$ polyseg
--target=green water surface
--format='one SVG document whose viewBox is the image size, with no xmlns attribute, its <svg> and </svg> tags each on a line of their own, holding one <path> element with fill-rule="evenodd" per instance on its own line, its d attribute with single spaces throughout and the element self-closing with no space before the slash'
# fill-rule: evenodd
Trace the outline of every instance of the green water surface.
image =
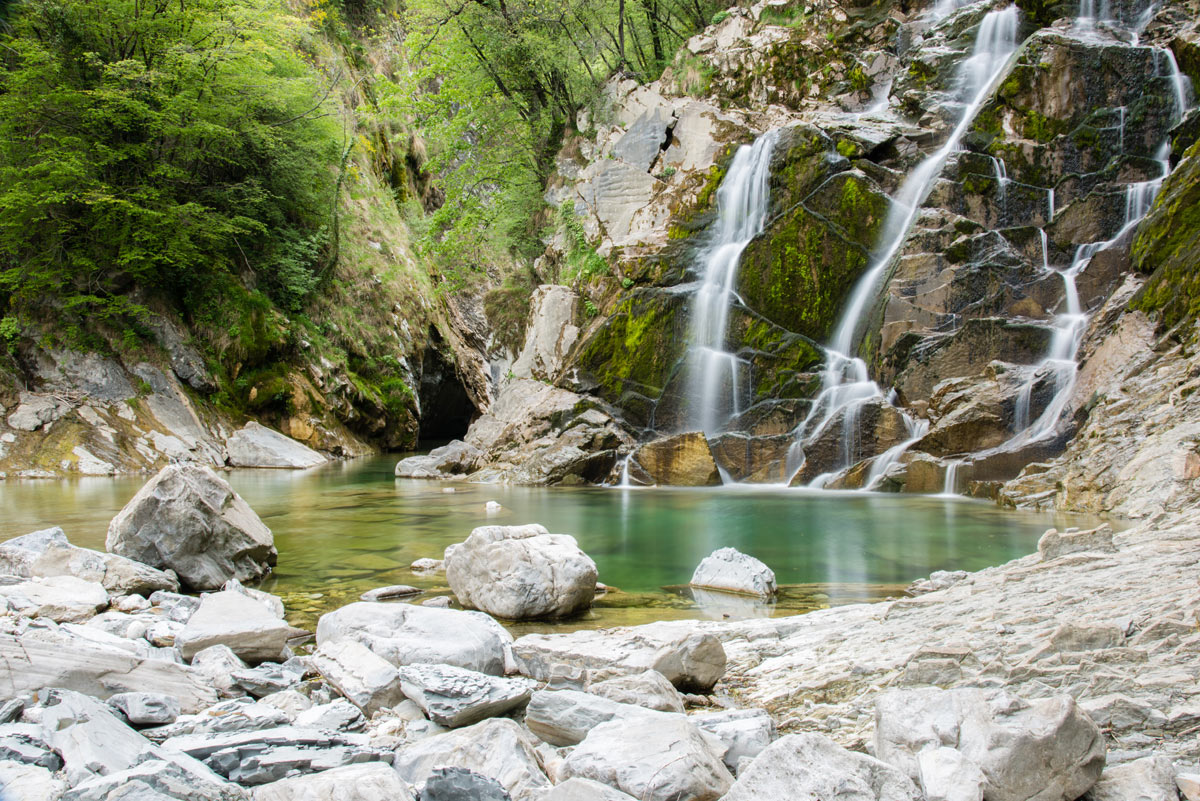
<svg viewBox="0 0 1200 801">
<path fill-rule="evenodd" d="M 388 584 L 411 584 L 432 595 L 451 594 L 442 574 L 415 574 L 408 567 L 417 557 L 440 557 L 446 545 L 463 540 L 476 525 L 540 522 L 553 532 L 572 534 L 598 565 L 600 580 L 616 589 L 599 599 L 592 612 L 574 621 L 515 625 L 517 631 L 633 624 L 657 619 L 791 614 L 826 606 L 899 595 L 907 583 L 940 569 L 983 569 L 1032 552 L 1039 535 L 1050 526 L 1082 525 L 1092 521 L 1064 516 L 1003 510 L 985 502 L 929 497 L 745 487 L 701 489 L 528 488 L 394 479 L 395 456 L 334 463 L 307 471 L 239 470 L 226 475 L 273 531 L 280 557 L 275 573 L 261 586 L 284 597 L 292 622 L 310 628 L 320 614 L 354 600 L 366 589 Z M 0 482 L 0 540 L 56 524 L 78 545 L 102 549 L 108 522 L 144 482 L 145 477 Z M 760 558 L 774 570 L 783 589 L 777 603 L 766 607 L 737 597 L 710 593 L 698 599 L 684 587 L 701 558 L 726 545 Z M 484 510 L 488 500 L 503 506 L 496 514 Z"/>
</svg>

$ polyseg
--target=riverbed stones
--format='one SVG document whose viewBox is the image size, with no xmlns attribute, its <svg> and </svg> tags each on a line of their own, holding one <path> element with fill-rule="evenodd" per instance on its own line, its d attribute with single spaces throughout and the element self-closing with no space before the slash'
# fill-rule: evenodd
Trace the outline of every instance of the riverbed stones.
<svg viewBox="0 0 1200 801">
<path fill-rule="evenodd" d="M 910 778 L 892 766 L 864 754 L 849 751 L 824 736 L 808 732 L 782 737 L 758 755 L 733 785 L 722 801 L 761 801 L 765 799 L 836 798 L 848 801 L 922 801 L 922 797 Z"/>
<path fill-rule="evenodd" d="M 3 791 L 6 801 L 47 801 L 47 799 L 59 799 L 66 789 L 66 784 L 63 780 L 56 778 L 54 773 L 44 768 L 16 761 L 0 760 L 0 787 Z"/>
<path fill-rule="evenodd" d="M 690 582 L 692 586 L 728 592 L 768 597 L 774 596 L 777 590 L 774 572 L 761 561 L 730 547 L 726 547 L 717 550 L 701 561 L 694 572 Z"/>
<path fill-rule="evenodd" d="M 574 777 L 558 784 L 548 793 L 540 801 L 634 801 L 633 797 L 605 784 L 593 780 L 580 777 Z"/>
<path fill-rule="evenodd" d="M 1106 767 L 1099 780 L 1088 793 L 1088 801 L 1178 801 L 1175 766 L 1170 758 L 1160 755 L 1140 758 L 1120 765 Z"/>
<path fill-rule="evenodd" d="M 278 558 L 272 534 L 250 507 L 225 481 L 208 468 L 191 465 L 171 465 L 163 469 L 145 485 L 110 523 L 105 547 L 111 552 L 162 569 L 173 570 L 185 586 L 193 590 L 215 590 L 233 577 L 241 581 L 254 581 L 267 574 Z"/>
<path fill-rule="evenodd" d="M 252 801 L 414 801 L 413 795 L 391 766 L 380 762 L 340 767 L 318 773 L 287 778 L 254 788 Z"/>
<path fill-rule="evenodd" d="M 724 673 L 726 666 L 725 649 L 716 637 L 686 622 L 665 621 L 631 628 L 620 628 L 601 631 L 579 631 L 563 635 L 530 634 L 520 638 L 512 645 L 521 673 L 545 682 L 562 666 L 583 671 L 591 682 L 652 669 L 661 673 L 678 689 L 684 692 L 708 692 Z"/>
<path fill-rule="evenodd" d="M 251 420 L 241 429 L 233 433 L 225 442 L 229 465 L 236 467 L 293 469 L 302 469 L 317 466 L 328 461 L 326 457 L 303 444 L 257 422 Z"/>
<path fill-rule="evenodd" d="M 359 641 L 346 639 L 323 643 L 313 654 L 311 660 L 313 667 L 334 687 L 369 717 L 384 707 L 390 707 L 404 700 L 405 696 L 401 687 L 400 673 L 395 666 L 373 652 Z"/>
<path fill-rule="evenodd" d="M 153 744 L 122 722 L 114 711 L 95 699 L 73 691 L 57 689 L 48 692 L 40 709 L 41 717 L 40 723 L 42 739 L 62 758 L 66 777 L 71 784 L 75 785 L 93 777 L 117 772 L 133 766 L 155 752 Z"/>
<path fill-rule="evenodd" d="M 550 533 L 543 526 L 532 524 L 520 526 L 485 526 L 474 529 L 465 542 L 446 555 L 446 578 L 461 603 L 499 617 L 516 620 L 533 618 L 570 616 L 588 608 L 594 598 L 597 575 L 595 563 L 581 550 L 573 536 Z"/>
<path fill-rule="evenodd" d="M 38 531 L 0 543 L 0 573 L 27 578 L 44 578 L 53 576 L 70 575 L 82 580 L 101 583 L 110 594 L 121 596 L 133 594 L 149 595 L 158 590 L 179 590 L 178 580 L 172 575 L 149 566 L 114 554 L 100 552 L 72 545 L 61 528 L 56 527 Z"/>
<path fill-rule="evenodd" d="M 420 796 L 420 801 L 511 801 L 511 797 L 501 784 L 496 780 L 461 767 L 442 767 L 433 770 L 426 782 Z"/>
<path fill-rule="evenodd" d="M 279 659 L 292 629 L 285 622 L 276 617 L 260 602 L 239 592 L 230 590 L 204 595 L 199 607 L 176 638 L 176 644 L 185 660 L 190 660 L 203 649 L 216 645 L 225 645 L 242 660 L 253 663 Z"/>
<path fill-rule="evenodd" d="M 418 588 L 407 585 L 389 585 L 366 591 L 360 596 L 360 600 L 367 602 L 375 602 L 410 597 L 418 595 L 423 591 Z"/>
<path fill-rule="evenodd" d="M 541 767 L 536 749 L 538 740 L 513 721 L 505 718 L 493 718 L 473 725 L 420 740 L 397 753 L 395 767 L 400 776 L 412 786 L 422 788 L 435 769 L 442 767 L 464 768 L 497 781 L 510 795 L 514 801 L 538 801 L 551 784 Z"/>
<path fill-rule="evenodd" d="M 954 748 L 985 776 L 988 801 L 1025 801 L 1034 797 L 1048 801 L 1075 801 L 1096 783 L 1105 763 L 1106 743 L 1097 725 L 1078 707 L 1072 697 L 1060 695 L 1026 701 L 1001 690 L 961 689 L 948 690 L 928 689 L 890 691 L 876 699 L 876 754 L 915 780 L 921 781 L 920 755 L 926 748 Z M 961 771 L 937 775 L 958 776 Z"/>
<path fill-rule="evenodd" d="M 755 758 L 776 739 L 776 727 L 769 713 L 763 709 L 731 709 L 694 715 L 689 719 L 698 727 L 721 740 L 727 748 L 724 758 L 725 764 L 734 771 L 742 760 Z"/>
<path fill-rule="evenodd" d="M 670 801 L 683 798 L 699 801 L 714 801 L 724 795 L 734 780 L 722 760 L 725 748 L 705 735 L 684 717 L 665 716 L 639 716 L 610 721 L 593 728 L 561 765 L 559 772 L 561 778 L 583 777 L 601 782 L 644 801 Z"/>
<path fill-rule="evenodd" d="M 588 688 L 588 692 L 617 702 L 665 712 L 684 713 L 684 706 L 682 696 L 668 680 L 657 670 L 648 670 L 641 673 L 620 676 L 595 683 Z"/>
<path fill-rule="evenodd" d="M 62 796 L 61 801 L 156 801 L 162 799 L 186 799 L 190 801 L 249 801 L 249 794 L 238 785 L 230 783 L 186 757 L 174 757 L 149 759 L 129 768 L 92 778 L 73 787 Z"/>
<path fill-rule="evenodd" d="M 708 441 L 702 432 L 688 432 L 656 440 L 641 446 L 634 451 L 631 457 L 650 483 L 669 486 L 714 486 L 722 484 L 720 473 Z"/>
<path fill-rule="evenodd" d="M 525 705 L 529 700 L 531 692 L 529 685 L 523 680 L 502 679 L 477 672 L 447 665 L 412 665 L 400 669 L 401 685 L 404 695 L 416 703 L 432 721 L 448 728 L 456 728 L 473 724 L 486 718 L 501 715 Z"/>
<path fill-rule="evenodd" d="M 404 604 L 356 602 L 324 615 L 319 620 L 316 633 L 318 646 L 345 641 L 357 641 L 394 666 L 416 664 L 446 664 L 493 675 L 502 675 L 505 671 L 506 654 L 513 639 L 495 620 L 479 612 L 434 608 Z"/>
</svg>

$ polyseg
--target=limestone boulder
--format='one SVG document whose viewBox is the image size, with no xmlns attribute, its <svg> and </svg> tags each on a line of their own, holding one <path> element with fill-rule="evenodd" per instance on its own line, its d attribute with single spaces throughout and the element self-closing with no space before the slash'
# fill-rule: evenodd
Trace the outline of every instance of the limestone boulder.
<svg viewBox="0 0 1200 801">
<path fill-rule="evenodd" d="M 464 768 L 498 782 L 515 801 L 538 801 L 552 785 L 542 769 L 536 748 L 538 740 L 510 719 L 495 718 L 460 729 L 426 738 L 401 750 L 396 756 L 395 767 L 400 776 L 412 786 L 422 789 L 437 768 L 451 767 Z"/>
<path fill-rule="evenodd" d="M 159 693 L 127 692 L 111 696 L 108 700 L 108 704 L 119 712 L 131 725 L 138 726 L 164 725 L 174 722 L 182 712 L 179 700 L 169 695 Z"/>
<path fill-rule="evenodd" d="M 603 783 L 644 801 L 672 801 L 685 798 L 697 801 L 715 801 L 725 795 L 734 779 L 722 761 L 724 748 L 713 742 L 683 716 L 638 716 L 633 718 L 614 720 L 595 727 L 560 766 L 560 778 L 587 778 Z"/>
<path fill-rule="evenodd" d="M 727 547 L 716 550 L 699 563 L 689 584 L 696 587 L 767 597 L 773 596 L 777 590 L 774 572 L 758 559 L 742 553 L 733 548 Z"/>
<path fill-rule="evenodd" d="M 414 801 L 414 796 L 391 766 L 380 762 L 357 765 L 350 765 L 312 774 L 292 777 L 256 787 L 253 792 L 253 801 Z"/>
<path fill-rule="evenodd" d="M 520 638 L 513 645 L 513 651 L 523 674 L 544 682 L 562 668 L 580 671 L 590 680 L 597 681 L 652 669 L 661 673 L 678 689 L 685 692 L 707 692 L 725 674 L 726 654 L 721 642 L 714 635 L 698 630 L 693 624 L 682 621 L 664 621 L 636 627 L 549 635 L 531 634 Z"/>
<path fill-rule="evenodd" d="M 102 584 L 109 593 L 116 595 L 138 594 L 148 596 L 158 590 L 178 591 L 179 581 L 172 575 L 144 564 L 113 554 L 96 551 L 72 545 L 61 528 L 57 527 L 38 531 L 0 543 L 0 574 L 7 574 L 28 578 L 42 578 L 65 575 Z"/>
<path fill-rule="evenodd" d="M 769 713 L 763 709 L 734 709 L 695 715 L 690 718 L 698 727 L 721 740 L 727 749 L 724 759 L 727 766 L 734 771 L 742 759 L 753 759 L 769 746 L 777 737 L 775 724 Z"/>
<path fill-rule="evenodd" d="M 671 486 L 714 486 L 722 483 L 718 467 L 706 437 L 700 432 L 690 432 L 659 439 L 641 446 L 634 451 L 631 460 L 631 470 L 637 470 L 644 475 L 648 483 Z"/>
<path fill-rule="evenodd" d="M 595 563 L 579 548 L 574 538 L 568 535 L 550 534 L 543 526 L 533 524 L 521 526 L 485 526 L 474 529 L 467 540 L 448 554 L 446 561 L 447 580 L 461 603 L 499 617 L 517 619 L 570 616 L 589 607 L 594 597 L 597 574 Z"/>
<path fill-rule="evenodd" d="M 567 780 L 555 786 L 550 792 L 543 796 L 542 801 L 633 801 L 633 797 L 610 786 L 590 779 L 575 777 Z"/>
<path fill-rule="evenodd" d="M 233 433 L 225 442 L 229 465 L 236 467 L 296 469 L 308 468 L 327 462 L 327 458 L 318 452 L 295 440 L 254 421 L 250 421 L 241 429 Z"/>
<path fill-rule="evenodd" d="M 648 670 L 641 673 L 617 677 L 599 682 L 587 688 L 589 692 L 610 700 L 658 711 L 684 713 L 684 706 L 682 696 L 662 674 L 655 670 Z"/>
<path fill-rule="evenodd" d="M 1105 553 L 1110 553 L 1116 550 L 1113 544 L 1113 531 L 1110 525 L 1105 524 L 1096 528 L 1083 531 L 1071 530 L 1060 532 L 1056 529 L 1048 529 L 1038 541 L 1038 552 L 1043 561 L 1049 561 L 1068 554 L 1091 551 Z"/>
<path fill-rule="evenodd" d="M 369 717 L 384 707 L 391 707 L 404 700 L 400 674 L 396 667 L 373 652 L 359 641 L 348 639 L 326 642 L 313 653 L 311 660 L 313 668 L 319 672 L 325 680 Z"/>
<path fill-rule="evenodd" d="M 455 441 L 434 449 L 427 454 L 408 457 L 400 461 L 395 468 L 395 476 L 403 478 L 447 478 L 454 475 L 464 475 L 475 471 L 486 458 L 486 454 L 478 448 L 463 441 Z"/>
<path fill-rule="evenodd" d="M 849 751 L 823 736 L 813 733 L 802 733 L 782 737 L 759 754 L 733 785 L 722 801 L 761 801 L 765 799 L 836 798 L 840 801 L 923 801 L 921 794 L 910 778 L 892 766 L 864 754 Z"/>
<path fill-rule="evenodd" d="M 225 481 L 208 468 L 191 465 L 172 465 L 163 469 L 145 485 L 110 523 L 105 548 L 111 552 L 157 568 L 174 570 L 184 586 L 194 590 L 214 590 L 233 577 L 241 581 L 253 581 L 267 574 L 278 558 L 272 534 L 250 507 Z"/>
<path fill-rule="evenodd" d="M 915 780 L 962 776 L 970 770 L 962 766 L 950 771 L 934 771 L 929 764 L 923 772 L 919 757 L 928 748 L 953 748 L 984 776 L 987 801 L 1026 801 L 1032 797 L 1045 801 L 1075 801 L 1095 784 L 1105 764 L 1106 746 L 1099 728 L 1067 695 L 1025 701 L 1001 690 L 963 688 L 951 690 L 927 689 L 890 691 L 876 698 L 876 755 Z M 925 787 L 928 794 L 949 792 L 944 786 Z"/>
<path fill-rule="evenodd" d="M 1169 757 L 1160 755 L 1140 758 L 1127 763 L 1106 768 L 1101 775 L 1099 781 L 1092 787 L 1087 796 L 1088 801 L 1176 801 L 1178 795 L 1175 766 Z"/>
<path fill-rule="evenodd" d="M 187 758 L 173 755 L 164 758 L 148 759 L 126 769 L 96 776 L 73 787 L 62 796 L 61 801 L 157 801 L 161 799 L 186 799 L 190 801 L 250 801 L 250 795 L 245 789 L 227 781 Z"/>
<path fill-rule="evenodd" d="M 442 767 L 434 770 L 428 778 L 420 795 L 420 801 L 511 801 L 511 797 L 502 785 L 494 779 L 464 768 L 454 767 Z"/>
<path fill-rule="evenodd" d="M 360 643 L 378 656 L 395 666 L 415 664 L 445 664 L 493 675 L 502 675 L 505 670 L 506 655 L 512 644 L 511 635 L 493 619 L 482 613 L 402 604 L 357 602 L 323 615 L 318 622 L 316 638 L 319 647 L 323 648 L 328 644 L 352 641 Z"/>
<path fill-rule="evenodd" d="M 413 701 L 436 723 L 449 728 L 456 728 L 473 724 L 486 718 L 504 714 L 528 704 L 531 692 L 527 681 L 504 679 L 461 668 L 444 665 L 412 665 L 401 669 L 401 687 L 405 696 Z"/>
<path fill-rule="evenodd" d="M 5 794 L 6 801 L 57 801 L 66 789 L 66 783 L 44 767 L 10 760 L 0 760 L 0 786 Z"/>
<path fill-rule="evenodd" d="M 258 600 L 233 590 L 204 595 L 199 607 L 176 638 L 175 643 L 185 660 L 190 660 L 201 651 L 215 645 L 226 645 L 241 659 L 251 663 L 279 659 L 292 631 L 287 623 L 274 615 Z"/>
<path fill-rule="evenodd" d="M 568 353 L 580 334 L 575 318 L 580 297 L 568 287 L 557 285 L 542 285 L 535 290 L 530 301 L 531 312 L 526 331 L 525 345 L 512 368 L 515 377 L 551 381 L 555 380 L 565 364 Z"/>
</svg>

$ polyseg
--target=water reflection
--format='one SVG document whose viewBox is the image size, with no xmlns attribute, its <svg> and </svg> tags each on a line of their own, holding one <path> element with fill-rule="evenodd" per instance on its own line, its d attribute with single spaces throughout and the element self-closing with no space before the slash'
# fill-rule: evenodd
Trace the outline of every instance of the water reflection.
<svg viewBox="0 0 1200 801">
<path fill-rule="evenodd" d="M 573 534 L 598 564 L 601 581 L 616 588 L 573 627 L 596 627 L 668 618 L 783 614 L 897 594 L 908 582 L 940 569 L 979 569 L 1029 553 L 1046 527 L 1087 524 L 1078 518 L 1008 511 L 970 500 L 788 490 L 778 488 L 613 490 L 604 488 L 556 489 L 459 484 L 448 494 L 441 483 L 394 479 L 394 456 L 325 465 L 308 471 L 234 471 L 228 478 L 274 532 L 281 559 L 266 588 L 285 596 L 294 622 L 306 626 L 324 611 L 356 599 L 361 592 L 382 584 L 409 583 L 434 594 L 449 594 L 443 575 L 413 574 L 407 567 L 418 557 L 440 557 L 445 546 L 460 541 L 478 524 L 540 522 L 553 531 Z M 0 483 L 0 540 L 50 525 L 62 525 L 74 543 L 102 549 L 107 523 L 143 483 L 143 478 L 96 479 Z M 773 608 L 742 609 L 737 599 L 698 599 L 663 589 L 685 583 L 703 556 L 729 545 L 759 558 L 773 568 L 783 589 Z M 496 515 L 484 511 L 488 500 L 503 505 Z"/>
</svg>

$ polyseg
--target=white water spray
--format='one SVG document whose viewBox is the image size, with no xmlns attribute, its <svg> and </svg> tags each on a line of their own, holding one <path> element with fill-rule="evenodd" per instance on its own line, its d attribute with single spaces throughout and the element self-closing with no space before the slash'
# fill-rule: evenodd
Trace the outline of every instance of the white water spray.
<svg viewBox="0 0 1200 801">
<path fill-rule="evenodd" d="M 701 285 L 695 297 L 690 326 L 689 387 L 691 426 L 708 434 L 717 432 L 729 417 L 740 412 L 738 376 L 742 365 L 736 355 L 725 350 L 730 309 L 736 297 L 735 282 L 742 253 L 752 239 L 762 231 L 768 213 L 770 164 L 779 131 L 769 131 L 751 145 L 739 148 L 717 193 L 717 218 L 714 224 L 714 239 L 705 254 Z"/>
<path fill-rule="evenodd" d="M 959 68 L 958 87 L 965 105 L 959 121 L 943 145 L 911 171 L 894 197 L 884 222 L 879 246 L 866 272 L 860 279 L 850 297 L 827 349 L 822 389 L 805 420 L 796 428 L 796 440 L 789 451 L 788 468 L 793 475 L 804 466 L 803 450 L 836 418 L 842 419 L 844 442 L 852 441 L 856 434 L 854 422 L 860 409 L 869 401 L 882 397 L 882 390 L 870 379 L 867 364 L 853 355 L 855 336 L 876 296 L 892 261 L 904 243 L 921 206 L 950 155 L 957 150 L 959 143 L 1006 67 L 1017 46 L 1018 13 L 1015 6 L 989 12 L 981 22 L 972 53 Z M 916 422 L 909 420 L 909 432 L 916 431 Z M 894 462 L 904 451 L 899 451 L 889 461 Z"/>
</svg>

